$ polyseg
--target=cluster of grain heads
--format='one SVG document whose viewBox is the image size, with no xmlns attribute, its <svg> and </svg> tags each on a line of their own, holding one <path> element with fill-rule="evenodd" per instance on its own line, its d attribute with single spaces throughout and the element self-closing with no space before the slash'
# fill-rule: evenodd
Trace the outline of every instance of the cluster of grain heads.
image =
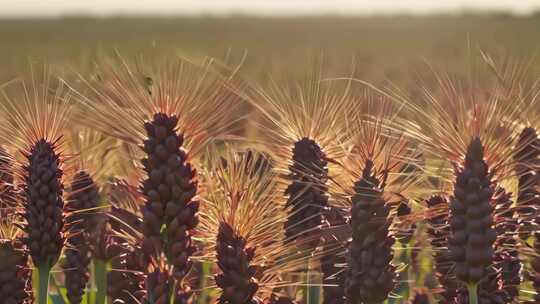
<svg viewBox="0 0 540 304">
<path fill-rule="evenodd" d="M 515 164 L 515 173 L 518 178 L 517 204 L 520 221 L 520 237 L 527 240 L 534 228 L 531 223 L 534 219 L 538 208 L 540 193 L 537 188 L 540 183 L 540 175 L 537 173 L 540 172 L 540 139 L 535 129 L 531 127 L 525 127 L 519 135 L 514 154 Z"/>
<path fill-rule="evenodd" d="M 446 210 L 441 207 L 446 203 L 441 198 L 435 197 L 428 200 L 431 227 L 428 231 L 432 238 L 432 244 L 435 250 L 434 258 L 439 280 L 444 290 L 441 295 L 449 302 L 454 295 L 456 303 L 511 303 L 518 293 L 517 287 L 520 283 L 520 274 L 521 264 L 516 248 L 515 232 L 517 228 L 517 222 L 513 215 L 510 198 L 501 188 L 495 193 L 496 186 L 493 180 L 493 169 L 488 167 L 484 153 L 484 148 L 479 138 L 475 137 L 470 142 L 466 150 L 464 162 L 456 168 L 455 174 L 454 193 L 450 201 L 450 214 L 446 215 Z M 461 287 L 453 279 L 453 275 L 462 283 Z M 450 233 L 446 228 L 449 223 Z M 442 229 L 436 230 L 437 225 Z M 444 247 L 448 246 L 449 251 Z"/>
<path fill-rule="evenodd" d="M 1 127 L 3 140 L 10 143 L 22 156 L 14 166 L 15 175 L 21 178 L 21 192 L 20 199 L 24 207 L 21 211 L 23 220 L 21 225 L 24 232 L 22 239 L 29 251 L 29 255 L 38 273 L 38 282 L 36 298 L 38 303 L 46 303 L 47 299 L 49 276 L 51 269 L 59 260 L 66 239 L 64 203 L 65 156 L 61 150 L 63 132 L 67 124 L 72 107 L 63 82 L 51 76 L 45 68 L 42 74 L 33 73 L 30 81 L 22 80 L 4 88 L 5 99 L 1 105 L 5 119 Z"/>
<path fill-rule="evenodd" d="M 28 266 L 28 253 L 23 243 L 18 238 L 21 232 L 14 225 L 12 221 L 15 219 L 11 216 L 7 216 L 0 219 L 0 295 L 0 299 L 2 299 L 2 303 L 11 304 L 28 304 L 33 303 L 31 287 L 31 272 Z"/>
<path fill-rule="evenodd" d="M 316 79 L 294 88 L 278 85 L 273 95 L 258 91 L 241 97 L 235 82 L 214 70 L 211 63 L 198 64 L 180 60 L 154 70 L 151 66 L 130 64 L 120 59 L 119 63 L 99 66 L 99 79 L 87 81 L 88 93 L 78 93 L 82 128 L 73 131 L 73 138 L 66 137 L 66 125 L 71 109 L 61 81 L 41 80 L 13 91 L 5 85 L 0 138 L 6 149 L 0 149 L 0 302 L 13 303 L 47 303 L 49 272 L 61 261 L 62 273 L 53 278 L 70 303 L 202 304 L 212 300 L 225 304 L 294 304 L 301 295 L 305 304 L 361 304 L 389 302 L 438 303 L 514 303 L 532 297 L 521 291 L 531 284 L 522 282 L 524 270 L 536 291 L 540 292 L 538 216 L 538 137 L 532 127 L 517 131 L 516 110 L 501 103 L 506 96 L 496 89 L 488 94 L 456 91 L 458 86 L 439 78 L 443 100 L 431 93 L 426 107 L 399 99 L 393 103 L 372 96 L 362 99 L 350 91 L 349 82 L 340 87 L 316 74 Z M 233 113 L 244 96 L 262 113 L 265 132 L 258 140 L 268 154 L 251 151 L 235 152 L 221 141 L 239 117 Z M 405 272 L 396 262 L 409 257 L 414 270 Z M 30 269 L 37 269 L 34 295 L 30 290 Z M 412 288 L 410 275 L 432 290 Z M 436 180 L 436 196 L 424 199 L 434 189 L 424 184 Z M 428 212 L 419 212 L 419 203 L 425 200 Z M 534 238 L 533 248 L 527 248 L 530 233 Z M 426 241 L 431 243 L 431 252 L 422 248 Z M 5 220 L 15 222 L 21 229 L 12 228 Z M 4 217 L 15 209 L 17 218 Z M 512 195 L 501 186 L 516 193 L 516 204 Z M 200 283 L 190 279 L 199 274 Z M 432 254 L 427 264 L 425 255 Z"/>
<path fill-rule="evenodd" d="M 67 190 L 67 197 L 64 209 L 66 213 L 66 229 L 69 233 L 63 261 L 64 285 L 66 289 L 66 296 L 70 303 L 82 303 L 84 299 L 93 298 L 95 303 L 103 303 L 106 298 L 107 287 L 106 272 L 107 263 L 115 253 L 107 247 L 109 241 L 104 230 L 104 226 L 107 222 L 106 208 L 103 204 L 101 187 L 106 177 L 116 173 L 116 168 L 109 161 L 111 157 L 111 146 L 114 141 L 90 129 L 74 127 L 70 129 L 66 137 L 65 152 L 73 156 L 70 162 L 73 173 L 70 184 Z M 95 294 L 87 293 L 87 287 L 95 286 L 96 290 Z M 90 273 L 94 274 L 91 281 Z"/>
<path fill-rule="evenodd" d="M 453 80 L 449 77 L 436 75 L 438 86 L 438 93 L 427 92 L 425 102 L 426 106 L 397 97 L 400 102 L 410 110 L 415 119 L 399 122 L 398 127 L 405 129 L 410 136 L 422 144 L 426 157 L 439 160 L 441 169 L 439 175 L 442 189 L 453 189 L 453 194 L 450 200 L 450 210 L 449 221 L 451 232 L 448 238 L 450 257 L 454 262 L 453 273 L 459 281 L 460 289 L 456 300 L 476 303 L 509 302 L 516 299 L 516 274 L 522 266 L 516 250 L 516 241 L 510 229 L 515 230 L 515 216 L 506 210 L 513 204 L 494 192 L 507 181 L 511 184 L 515 178 L 516 150 L 512 149 L 517 143 L 518 127 L 523 108 L 521 101 L 502 78 L 496 77 L 486 89 L 474 83 L 464 83 Z"/>
</svg>

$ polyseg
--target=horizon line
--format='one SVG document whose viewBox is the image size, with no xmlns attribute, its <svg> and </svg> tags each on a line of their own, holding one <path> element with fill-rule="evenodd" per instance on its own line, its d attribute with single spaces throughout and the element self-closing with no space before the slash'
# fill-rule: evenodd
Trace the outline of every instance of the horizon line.
<svg viewBox="0 0 540 304">
<path fill-rule="evenodd" d="M 290 18 L 313 17 L 343 17 L 347 18 L 362 17 L 427 17 L 434 16 L 463 17 L 468 15 L 483 16 L 492 16 L 503 15 L 520 18 L 521 17 L 530 17 L 540 14 L 540 8 L 526 12 L 519 12 L 500 9 L 487 9 L 464 8 L 453 10 L 442 10 L 426 12 L 405 10 L 382 12 L 383 11 L 363 12 L 312 12 L 302 13 L 294 12 L 289 14 L 277 13 L 266 13 L 247 11 L 225 12 L 175 12 L 171 13 L 163 12 L 121 12 L 95 13 L 80 11 L 76 11 L 53 14 L 8 14 L 4 15 L 0 13 L 0 20 L 48 19 L 64 19 L 77 18 L 100 19 L 127 18 L 225 18 L 243 17 L 250 18 Z"/>
</svg>

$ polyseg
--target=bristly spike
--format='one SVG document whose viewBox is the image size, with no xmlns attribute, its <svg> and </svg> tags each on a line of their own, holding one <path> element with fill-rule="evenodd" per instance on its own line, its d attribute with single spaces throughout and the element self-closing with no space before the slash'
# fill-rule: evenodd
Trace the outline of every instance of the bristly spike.
<svg viewBox="0 0 540 304">
<path fill-rule="evenodd" d="M 203 183 L 206 190 L 202 195 L 200 235 L 207 243 L 204 257 L 218 265 L 219 271 L 215 278 L 216 285 L 221 289 L 220 302 L 233 304 L 240 303 L 253 303 L 263 301 L 270 303 L 282 294 L 273 294 L 278 290 L 292 283 L 288 281 L 284 275 L 292 271 L 297 271 L 305 266 L 306 255 L 294 253 L 296 247 L 285 241 L 284 223 L 288 217 L 284 197 L 276 190 L 279 189 L 277 175 L 270 166 L 261 166 L 259 159 L 266 156 L 253 150 L 249 152 L 237 152 L 228 147 L 223 155 L 212 149 L 208 154 L 211 158 L 207 169 L 203 173 Z"/>
<path fill-rule="evenodd" d="M 28 248 L 30 257 L 37 268 L 47 269 L 55 265 L 59 258 L 66 238 L 64 227 L 64 177 L 69 174 L 65 165 L 66 158 L 61 149 L 63 135 L 69 122 L 71 112 L 73 107 L 63 81 L 54 77 L 46 67 L 41 75 L 33 70 L 29 82 L 23 79 L 3 88 L 5 100 L 1 104 L 5 121 L 0 126 L 1 131 L 0 137 L 14 149 L 23 154 L 24 158 L 13 158 L 18 160 L 14 165 L 15 176 L 22 181 L 22 199 L 24 208 L 22 212 L 24 219 L 23 227 L 25 234 L 23 239 Z"/>
<path fill-rule="evenodd" d="M 290 172 L 289 178 L 291 182 L 285 191 L 285 194 L 288 198 L 286 207 L 289 208 L 289 216 L 285 224 L 285 228 L 287 239 L 291 241 L 295 240 L 307 230 L 309 241 L 305 244 L 310 248 L 315 248 L 318 244 L 321 236 L 322 214 L 324 210 L 328 205 L 327 185 L 328 171 L 327 164 L 325 156 L 318 145 L 312 140 L 308 138 L 304 138 L 294 144 L 292 159 L 292 164 L 289 168 Z"/>
<path fill-rule="evenodd" d="M 531 234 L 534 227 L 531 223 L 538 211 L 537 209 L 540 203 L 540 190 L 538 190 L 540 186 L 540 138 L 533 127 L 526 127 L 521 132 L 514 150 L 514 159 L 516 163 L 514 169 L 518 179 L 517 204 L 520 221 L 519 234 L 522 239 L 527 239 Z"/>
<path fill-rule="evenodd" d="M 476 284 L 488 276 L 488 267 L 492 264 L 494 251 L 493 246 L 497 235 L 492 227 L 494 221 L 493 219 L 491 202 L 494 192 L 494 187 L 488 166 L 484 160 L 484 149 L 479 138 L 473 138 L 470 143 L 463 167 L 458 169 L 456 173 L 456 181 L 454 191 L 454 195 L 451 199 L 450 205 L 451 211 L 450 216 L 451 234 L 449 240 L 449 247 L 452 254 L 452 258 L 456 264 L 455 273 L 457 278 L 466 284 Z"/>
<path fill-rule="evenodd" d="M 24 193 L 26 202 L 26 206 L 24 215 L 27 225 L 25 229 L 28 234 L 25 241 L 30 251 L 30 255 L 35 265 L 40 266 L 45 265 L 51 267 L 56 264 L 60 256 L 65 240 L 64 231 L 64 208 L 62 176 L 61 164 L 60 156 L 54 152 L 57 147 L 50 143 L 42 139 L 35 144 L 30 150 L 27 156 L 28 162 L 24 187 Z"/>
<path fill-rule="evenodd" d="M 354 188 L 355 194 L 351 199 L 353 205 L 351 211 L 351 218 L 352 240 L 349 246 L 347 275 L 345 289 L 348 301 L 352 303 L 376 303 L 384 301 L 394 286 L 395 267 L 390 264 L 393 257 L 392 246 L 395 239 L 389 235 L 390 220 L 388 219 L 390 208 L 382 195 L 384 190 L 378 187 L 386 182 L 379 179 L 373 169 L 373 162 L 367 161 L 360 180 L 356 182 Z"/>
<path fill-rule="evenodd" d="M 352 146 L 346 146 L 345 157 L 341 160 L 342 172 L 332 178 L 331 195 L 337 199 L 333 203 L 344 210 L 350 211 L 350 240 L 347 250 L 347 260 L 345 274 L 345 293 L 348 303 L 375 303 L 384 301 L 389 295 L 394 287 L 396 278 L 396 267 L 392 262 L 394 252 L 392 247 L 395 241 L 394 232 L 390 229 L 394 222 L 390 212 L 392 206 L 404 201 L 417 199 L 415 191 L 421 172 L 417 170 L 410 170 L 406 172 L 399 172 L 408 161 L 411 168 L 418 166 L 410 156 L 414 149 L 402 133 L 386 127 L 388 120 L 393 120 L 399 112 L 387 100 L 373 96 L 368 93 L 362 103 L 362 112 L 349 128 L 348 141 Z M 412 211 L 409 215 L 401 217 L 401 224 L 411 224 L 415 215 Z"/>
<path fill-rule="evenodd" d="M 156 113 L 152 121 L 146 124 L 148 138 L 145 142 L 144 152 L 148 154 L 142 161 L 147 178 L 142 181 L 141 191 L 145 197 L 145 203 L 142 208 L 143 220 L 144 247 L 150 259 L 158 257 L 162 254 L 167 258 L 167 263 L 172 266 L 171 272 L 161 271 L 175 277 L 179 282 L 184 279 L 191 267 L 189 259 L 196 250 L 191 239 L 194 229 L 198 222 L 198 215 L 199 203 L 196 199 L 197 189 L 196 172 L 192 167 L 187 154 L 182 148 L 183 142 L 183 137 L 175 132 L 179 118 L 162 113 Z"/>
<path fill-rule="evenodd" d="M 348 114 L 353 113 L 357 101 L 351 94 L 350 82 L 325 79 L 321 68 L 306 74 L 306 79 L 290 81 L 286 79 L 278 82 L 273 82 L 270 88 L 266 89 L 255 88 L 247 94 L 246 98 L 263 116 L 256 129 L 271 130 L 260 135 L 262 145 L 276 161 L 276 169 L 283 173 L 282 186 L 288 199 L 289 217 L 286 225 L 287 239 L 294 242 L 309 255 L 316 248 L 321 236 L 320 228 L 323 222 L 322 212 L 328 207 L 327 184 L 331 161 L 340 158 L 343 151 L 342 146 L 348 119 Z"/>
<path fill-rule="evenodd" d="M 184 279 L 191 268 L 192 258 L 195 249 L 191 238 L 198 223 L 198 191 L 195 166 L 192 162 L 194 157 L 212 141 L 225 135 L 230 127 L 240 119 L 235 112 L 241 100 L 232 90 L 234 80 L 219 73 L 212 62 L 194 63 L 184 59 L 178 59 L 164 64 L 153 70 L 152 66 L 134 65 L 119 57 L 120 68 L 114 64 L 102 64 L 103 80 L 93 83 L 86 81 L 90 88 L 89 96 L 78 95 L 85 114 L 84 124 L 118 139 L 141 147 L 139 153 L 132 156 L 139 158 L 144 171 L 140 186 L 145 202 L 141 208 L 144 240 L 140 245 L 146 257 L 150 279 L 146 280 L 148 295 L 151 299 L 157 283 L 164 283 L 159 279 L 166 276 L 177 292 L 190 290 Z M 159 299 L 163 298 L 167 294 L 159 293 Z M 123 122 L 118 124 L 118 118 Z"/>
</svg>

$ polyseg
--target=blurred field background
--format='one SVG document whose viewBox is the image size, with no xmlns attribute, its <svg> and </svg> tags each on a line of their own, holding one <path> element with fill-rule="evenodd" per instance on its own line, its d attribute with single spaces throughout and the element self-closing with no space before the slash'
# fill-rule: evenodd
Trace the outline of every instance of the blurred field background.
<svg viewBox="0 0 540 304">
<path fill-rule="evenodd" d="M 289 79 L 301 78 L 314 67 L 314 63 L 323 57 L 325 75 L 332 77 L 350 76 L 384 86 L 394 85 L 412 95 L 420 93 L 419 80 L 430 89 L 435 89 L 433 70 L 442 71 L 458 78 L 468 78 L 473 61 L 477 62 L 481 51 L 502 62 L 526 63 L 531 79 L 540 74 L 540 67 L 534 59 L 540 47 L 540 13 L 523 16 L 499 13 L 453 15 L 345 17 L 331 16 L 307 17 L 256 17 L 240 16 L 218 17 L 67 17 L 48 19 L 0 19 L 0 84 L 11 80 L 27 72 L 28 63 L 51 63 L 58 72 L 69 77 L 77 72 L 84 75 L 94 73 L 94 65 L 100 58 L 118 52 L 125 58 L 143 58 L 146 62 L 173 56 L 185 56 L 191 58 L 214 57 L 232 65 L 241 67 L 240 74 L 247 80 L 264 86 L 271 79 L 285 77 Z M 403 251 L 395 259 L 406 262 L 410 257 Z M 403 283 L 395 292 L 408 293 Z M 431 265 L 420 263 L 427 268 L 423 271 L 428 273 Z M 488 69 L 474 75 L 480 78 Z M 429 258 L 421 256 L 428 264 Z"/>
<path fill-rule="evenodd" d="M 241 71 L 244 77 L 259 83 L 283 73 L 292 78 L 305 74 L 313 64 L 313 58 L 324 58 L 325 71 L 335 76 L 347 75 L 374 82 L 392 82 L 403 88 L 411 87 L 418 78 L 429 79 L 428 65 L 457 76 L 467 76 L 472 53 L 475 57 L 482 50 L 495 57 L 520 61 L 531 59 L 539 50 L 540 13 L 523 16 L 498 13 L 452 15 L 348 17 L 329 16 L 315 17 L 249 17 L 245 16 L 211 17 L 70 17 L 47 19 L 0 19 L 0 83 L 18 76 L 32 62 L 47 62 L 66 72 L 75 71 L 82 74 L 91 72 L 93 64 L 101 56 L 117 51 L 126 58 L 141 57 L 152 60 L 177 55 L 192 57 L 212 56 L 236 64 L 243 62 Z M 538 71 L 538 66 L 532 66 L 530 72 Z"/>
</svg>

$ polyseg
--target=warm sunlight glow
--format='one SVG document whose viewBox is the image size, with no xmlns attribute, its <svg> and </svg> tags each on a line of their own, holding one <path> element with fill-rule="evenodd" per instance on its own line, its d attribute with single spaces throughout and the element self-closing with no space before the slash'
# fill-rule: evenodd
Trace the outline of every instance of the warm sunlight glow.
<svg viewBox="0 0 540 304">
<path fill-rule="evenodd" d="M 0 0 L 0 16 L 55 16 L 69 14 L 107 15 L 116 14 L 163 14 L 168 15 L 191 14 L 232 14 L 237 13 L 271 15 L 287 15 L 324 14 L 328 13 L 341 14 L 411 13 L 456 12 L 471 10 L 502 10 L 520 14 L 527 13 L 540 9 L 540 1 L 534 0 L 440 0 L 436 1 L 428 0 L 380 0 L 376 1 L 366 0 L 242 0 L 142 0 L 135 1 L 127 0 L 105 0 L 83 1 L 50 0 L 46 1 L 32 0 Z"/>
</svg>

